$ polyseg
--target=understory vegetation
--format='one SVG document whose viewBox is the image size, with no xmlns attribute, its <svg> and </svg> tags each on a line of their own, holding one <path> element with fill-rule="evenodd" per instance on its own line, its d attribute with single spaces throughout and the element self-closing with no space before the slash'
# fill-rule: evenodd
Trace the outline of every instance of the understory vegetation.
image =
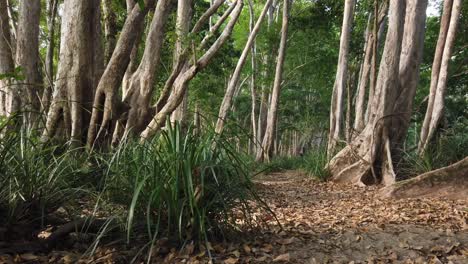
<svg viewBox="0 0 468 264">
<path fill-rule="evenodd" d="M 261 219 L 255 216 L 260 211 L 272 215 L 271 211 L 256 193 L 251 178 L 254 173 L 248 170 L 248 159 L 221 136 L 208 129 L 201 131 L 190 127 L 183 130 L 179 124 L 168 124 L 165 129 L 150 141 L 142 143 L 128 139 L 116 146 L 111 151 L 99 150 L 87 151 L 80 148 L 73 148 L 71 142 L 60 144 L 42 144 L 33 135 L 22 132 L 4 134 L 0 148 L 0 211 L 2 228 L 0 234 L 3 239 L 18 239 L 18 233 L 25 239 L 33 239 L 50 224 L 51 219 L 60 215 L 70 221 L 89 218 L 89 226 L 96 218 L 98 225 L 105 224 L 93 246 L 111 230 L 116 229 L 121 231 L 110 235 L 110 239 L 126 238 L 127 243 L 133 243 L 136 238 L 144 238 L 148 242 L 143 252 L 149 251 L 157 239 L 166 238 L 180 245 L 192 241 L 202 246 L 211 241 L 221 240 L 243 230 L 249 230 L 262 224 Z M 88 228 L 77 228 L 85 232 Z"/>
</svg>

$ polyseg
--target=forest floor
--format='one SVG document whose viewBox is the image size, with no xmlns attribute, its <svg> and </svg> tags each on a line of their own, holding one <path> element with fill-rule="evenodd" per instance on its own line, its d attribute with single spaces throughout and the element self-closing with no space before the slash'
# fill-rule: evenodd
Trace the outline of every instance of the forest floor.
<svg viewBox="0 0 468 264">
<path fill-rule="evenodd" d="M 245 234 L 233 243 L 213 243 L 211 249 L 212 263 L 234 264 L 239 263 L 405 263 L 468 263 L 468 200 L 416 199 L 390 200 L 378 198 L 378 187 L 362 187 L 338 185 L 330 182 L 319 182 L 298 171 L 286 171 L 257 176 L 254 180 L 260 194 L 275 213 L 282 227 L 277 224 L 275 219 L 266 219 L 272 225 L 259 231 Z M 121 247 L 106 246 L 98 248 L 95 255 L 90 258 L 78 260 L 82 253 L 77 250 L 53 251 L 47 255 L 39 256 L 27 253 L 14 256 L 0 255 L 0 263 L 17 263 L 21 262 L 36 263 L 129 263 L 135 250 L 124 251 Z M 192 244 L 178 251 L 163 242 L 154 247 L 153 263 L 208 263 L 209 259 L 205 251 L 200 253 L 195 250 Z"/>
</svg>

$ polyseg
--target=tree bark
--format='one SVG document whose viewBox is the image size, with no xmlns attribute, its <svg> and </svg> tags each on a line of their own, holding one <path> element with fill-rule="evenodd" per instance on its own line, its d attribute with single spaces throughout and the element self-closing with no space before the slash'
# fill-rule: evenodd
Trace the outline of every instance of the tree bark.
<svg viewBox="0 0 468 264">
<path fill-rule="evenodd" d="M 426 12 L 428 0 L 412 0 L 407 2 L 405 21 L 404 34 L 403 38 L 399 69 L 399 83 L 398 96 L 393 110 L 394 116 L 391 120 L 390 134 L 392 135 L 392 153 L 394 162 L 397 163 L 402 151 L 403 144 L 406 138 L 413 110 L 413 104 L 420 77 L 420 67 L 423 56 L 425 30 Z"/>
<path fill-rule="evenodd" d="M 147 36 L 145 48 L 140 65 L 130 79 L 129 89 L 122 101 L 129 107 L 128 114 L 125 126 L 125 133 L 139 134 L 144 129 L 151 114 L 151 98 L 153 94 L 155 80 L 158 75 L 158 68 L 160 60 L 167 20 L 174 3 L 174 0 L 163 0 L 157 2 L 155 13 L 151 23 L 149 32 Z"/>
<path fill-rule="evenodd" d="M 174 85 L 173 92 L 168 99 L 166 104 L 162 108 L 153 118 L 147 127 L 141 134 L 141 139 L 144 140 L 154 135 L 164 124 L 167 118 L 182 101 L 184 93 L 187 88 L 186 84 L 200 71 L 204 69 L 230 36 L 242 10 L 243 4 L 243 0 L 237 0 L 235 7 L 231 14 L 231 18 L 221 34 L 213 44 L 205 53 L 184 72 L 181 72 L 175 80 Z M 199 44 L 203 46 L 203 43 Z"/>
<path fill-rule="evenodd" d="M 468 156 L 463 159 L 449 166 L 428 172 L 407 180 L 399 182 L 384 188 L 380 192 L 381 196 L 389 198 L 394 198 L 398 199 L 405 198 L 440 197 L 454 199 L 468 199 L 468 192 L 466 191 L 468 188 Z"/>
<path fill-rule="evenodd" d="M 286 55 L 287 41 L 289 22 L 289 15 L 291 0 L 284 0 L 283 5 L 282 23 L 280 44 L 278 52 L 277 65 L 276 64 L 275 78 L 272 91 L 272 95 L 269 109 L 268 111 L 267 124 L 264 137 L 262 143 L 262 147 L 257 151 L 256 160 L 259 161 L 265 161 L 269 162 L 272 156 L 274 142 L 277 122 L 277 114 L 279 103 L 279 99 L 281 87 L 284 63 Z"/>
<path fill-rule="evenodd" d="M 364 56 L 361 68 L 358 84 L 355 106 L 355 111 L 354 130 L 359 133 L 364 128 L 365 124 L 365 112 L 366 88 L 370 86 L 370 78 L 374 55 L 374 48 L 375 32 L 371 31 L 373 27 L 371 25 L 372 21 L 375 25 L 375 20 L 371 20 L 375 17 L 375 10 L 374 15 L 369 18 L 368 24 L 366 30 L 366 36 L 365 38 L 366 42 L 364 48 Z M 386 16 L 387 7 L 388 7 L 387 1 L 384 1 L 380 7 L 378 14 L 378 19 L 377 24 L 380 29 L 383 23 Z M 371 94 L 369 94 L 369 98 L 371 98 Z M 377 39 L 377 43 L 380 41 Z"/>
<path fill-rule="evenodd" d="M 16 46 L 16 57 L 15 59 L 17 66 L 21 67 L 24 79 L 17 85 L 19 100 L 22 108 L 17 110 L 21 110 L 23 117 L 23 124 L 29 129 L 34 128 L 37 124 L 40 107 L 40 101 L 41 95 L 40 91 L 42 87 L 41 78 L 39 70 L 39 27 L 41 8 L 40 0 L 32 0 L 28 1 L 20 1 L 19 8 L 19 16 Z"/>
<path fill-rule="evenodd" d="M 230 108 L 231 108 L 233 96 L 236 88 L 239 84 L 241 72 L 244 66 L 247 59 L 248 55 L 251 50 L 262 23 L 273 0 L 267 0 L 264 7 L 253 28 L 249 36 L 242 52 L 240 56 L 235 69 L 229 81 L 222 103 L 219 110 L 218 118 L 215 130 L 216 133 L 222 133 L 227 116 Z"/>
<path fill-rule="evenodd" d="M 254 39 L 251 49 L 251 61 L 252 75 L 250 80 L 251 102 L 251 125 L 252 129 L 251 148 L 248 150 L 253 152 L 251 153 L 255 153 L 256 149 L 257 131 L 256 120 L 256 69 L 256 42 Z M 248 5 L 249 3 L 249 31 L 251 35 L 255 25 L 254 20 L 255 22 L 255 15 L 253 1 L 249 0 Z"/>
<path fill-rule="evenodd" d="M 116 22 L 116 16 L 115 12 L 112 8 L 112 0 L 104 0 L 102 3 L 103 22 L 104 26 L 104 37 L 105 41 L 104 54 L 104 59 L 106 64 L 109 61 L 116 45 L 116 37 L 117 33 Z"/>
<path fill-rule="evenodd" d="M 41 111 L 46 114 L 50 106 L 50 102 L 53 90 L 54 84 L 54 65 L 53 58 L 54 60 L 55 42 L 55 25 L 58 8 L 58 0 L 48 0 L 48 11 L 47 19 L 48 37 L 47 50 L 45 62 L 45 71 L 46 79 L 41 101 Z"/>
<path fill-rule="evenodd" d="M 11 85 L 11 81 L 9 77 L 8 79 L 5 75 L 13 73 L 14 69 L 13 55 L 12 51 L 11 36 L 10 32 L 9 19 L 6 0 L 0 0 L 0 67 L 0 75 L 4 75 L 6 77 L 0 78 L 0 116 L 9 116 L 11 112 L 11 101 L 12 97 L 11 94 L 13 91 Z"/>
<path fill-rule="evenodd" d="M 336 150 L 336 146 L 340 139 L 343 116 L 343 102 L 346 85 L 348 62 L 349 45 L 354 12 L 355 0 L 346 0 L 345 2 L 343 22 L 342 27 L 340 41 L 339 57 L 335 81 L 332 94 L 330 113 L 330 125 L 328 145 L 327 152 L 330 159 Z"/>
<path fill-rule="evenodd" d="M 143 30 L 144 18 L 155 1 L 151 0 L 145 2 L 145 7 L 142 11 L 139 5 L 135 5 L 126 20 L 118 41 L 114 50 L 111 58 L 98 84 L 93 104 L 93 109 L 90 121 L 87 139 L 87 146 L 91 147 L 99 136 L 103 137 L 111 133 L 112 120 L 116 119 L 119 114 L 117 110 L 118 106 L 118 89 L 128 65 L 130 59 L 130 55 L 135 46 L 138 37 Z"/>
<path fill-rule="evenodd" d="M 42 141 L 48 141 L 57 134 L 59 128 L 63 129 L 60 133 L 77 145 L 84 142 L 88 126 L 94 92 L 98 81 L 102 73 L 102 48 L 100 42 L 100 7 L 98 1 L 88 0 L 79 1 L 69 0 L 64 0 L 62 19 L 60 57 L 57 73 L 56 82 L 56 86 L 47 119 L 45 129 L 42 135 Z"/>
<path fill-rule="evenodd" d="M 390 184 L 395 181 L 395 176 L 393 170 L 392 156 L 390 127 L 395 104 L 397 100 L 399 83 L 398 76 L 403 35 L 405 15 L 405 1 L 397 0 L 390 0 L 389 27 L 387 34 L 382 60 L 380 66 L 378 79 L 374 97 L 372 99 L 372 109 L 369 121 L 363 131 L 346 147 L 331 159 L 327 167 L 331 173 L 334 180 L 341 182 L 352 182 L 358 184 L 366 184 L 377 183 Z"/>
<path fill-rule="evenodd" d="M 180 70 L 185 71 L 189 66 L 187 64 L 186 57 L 182 55 L 191 43 L 187 40 L 187 36 L 190 31 L 190 26 L 193 14 L 193 0 L 178 0 L 178 5 L 176 27 L 176 31 L 177 39 L 174 51 L 174 63 L 173 68 L 177 67 L 178 62 L 179 58 L 184 60 L 184 67 Z M 186 127 L 187 116 L 188 106 L 188 92 L 185 86 L 186 93 L 185 91 L 182 102 L 174 111 L 171 116 L 171 121 L 180 123 L 182 128 Z"/>
<path fill-rule="evenodd" d="M 420 140 L 418 146 L 418 151 L 420 155 L 424 154 L 431 139 L 439 123 L 443 113 L 444 105 L 444 99 L 446 90 L 448 74 L 448 68 L 453 47 L 459 18 L 461 9 L 461 0 L 446 0 L 444 4 L 443 12 L 441 20 L 441 26 L 432 68 L 429 100 L 423 124 L 421 129 Z"/>
</svg>

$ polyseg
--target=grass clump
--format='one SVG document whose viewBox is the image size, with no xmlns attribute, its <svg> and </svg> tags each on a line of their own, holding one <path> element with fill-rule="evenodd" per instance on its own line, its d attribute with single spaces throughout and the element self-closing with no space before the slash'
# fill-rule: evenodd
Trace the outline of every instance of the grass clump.
<svg viewBox="0 0 468 264">
<path fill-rule="evenodd" d="M 303 168 L 309 175 L 318 179 L 324 181 L 328 180 L 330 176 L 330 172 L 326 169 L 326 165 L 328 161 L 327 158 L 327 150 L 325 144 L 321 144 L 312 150 L 310 150 L 304 158 Z"/>
<path fill-rule="evenodd" d="M 143 224 L 149 237 L 153 240 L 159 237 L 168 237 L 182 242 L 189 240 L 206 241 L 220 234 L 227 228 L 235 228 L 241 219 L 250 219 L 250 202 L 256 198 L 244 161 L 229 143 L 213 132 L 202 132 L 196 133 L 190 128 L 183 132 L 179 125 L 172 126 L 168 123 L 167 128 L 152 140 L 143 144 L 129 142 L 120 144 L 113 157 L 109 159 L 108 170 L 106 177 L 106 192 L 111 199 L 118 203 L 125 205 L 128 211 L 127 224 L 127 238 L 130 239 L 131 233 Z"/>
<path fill-rule="evenodd" d="M 73 200 L 78 191 L 77 184 L 81 174 L 81 162 L 75 150 L 67 150 L 68 146 L 64 145 L 45 146 L 32 136 L 23 131 L 5 133 L 1 138 L 0 153 L 0 216 L 0 224 L 7 226 L 14 224 L 18 225 L 22 223 L 32 225 L 42 222 L 43 218 L 61 206 L 68 200 Z"/>
</svg>

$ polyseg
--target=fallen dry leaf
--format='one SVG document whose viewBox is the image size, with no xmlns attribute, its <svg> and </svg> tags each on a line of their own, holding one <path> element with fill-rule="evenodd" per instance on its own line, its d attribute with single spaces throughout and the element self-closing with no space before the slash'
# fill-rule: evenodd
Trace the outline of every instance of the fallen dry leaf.
<svg viewBox="0 0 468 264">
<path fill-rule="evenodd" d="M 234 264 L 238 263 L 239 259 L 237 258 L 233 258 L 231 257 L 227 259 L 225 261 L 224 259 L 224 264 Z"/>
<path fill-rule="evenodd" d="M 290 260 L 290 254 L 288 253 L 284 253 L 286 254 L 282 254 L 273 259 L 273 262 L 289 262 Z"/>
</svg>

